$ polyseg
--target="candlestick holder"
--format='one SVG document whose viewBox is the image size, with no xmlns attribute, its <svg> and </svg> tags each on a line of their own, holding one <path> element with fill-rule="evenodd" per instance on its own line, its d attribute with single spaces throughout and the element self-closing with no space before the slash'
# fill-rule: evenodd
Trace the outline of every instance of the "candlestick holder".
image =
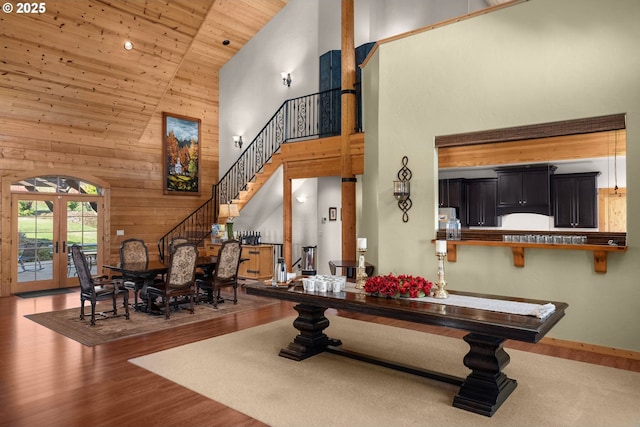
<svg viewBox="0 0 640 427">
<path fill-rule="evenodd" d="M 442 299 L 448 298 L 449 294 L 445 289 L 446 285 L 445 277 L 444 264 L 444 259 L 446 256 L 446 252 L 437 252 L 436 255 L 438 259 L 438 270 L 437 277 L 438 277 L 436 285 L 437 285 L 437 289 L 432 297 Z"/>
<path fill-rule="evenodd" d="M 356 282 L 355 289 L 363 289 L 368 276 L 367 275 L 365 269 L 365 257 L 366 249 L 360 248 L 357 250 L 359 254 L 358 265 L 356 275 Z"/>
</svg>

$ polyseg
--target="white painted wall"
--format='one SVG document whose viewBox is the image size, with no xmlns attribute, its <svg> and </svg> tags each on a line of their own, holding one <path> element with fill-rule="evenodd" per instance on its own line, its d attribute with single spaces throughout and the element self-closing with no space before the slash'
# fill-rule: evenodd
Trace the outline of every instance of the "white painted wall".
<svg viewBox="0 0 640 427">
<path fill-rule="evenodd" d="M 246 145 L 254 139 L 282 104 L 288 99 L 315 93 L 318 87 L 318 8 L 319 0 L 292 0 L 280 12 L 220 70 L 220 176 L 222 177 L 242 152 L 233 146 L 232 135 L 242 135 Z M 290 72 L 293 81 L 290 87 L 283 85 L 280 72 Z"/>
<path fill-rule="evenodd" d="M 240 156 L 241 151 L 233 146 L 232 135 L 242 135 L 245 149 L 285 100 L 318 92 L 319 57 L 328 51 L 341 49 L 341 0 L 292 0 L 220 70 L 219 138 L 220 144 L 220 178 Z M 405 32 L 486 7 L 484 0 L 355 0 L 355 46 Z M 302 246 L 309 245 L 315 234 L 318 246 L 318 271 L 328 275 L 328 260 L 341 258 L 341 221 L 322 223 L 322 216 L 328 216 L 328 206 L 340 207 L 340 178 L 319 178 L 317 185 L 317 194 L 309 194 L 316 202 L 317 214 L 305 209 L 294 213 L 293 254 L 295 261 L 300 255 Z M 234 230 L 260 230 L 264 241 L 282 242 L 282 175 L 280 171 L 242 211 L 234 226 Z M 283 85 L 279 74 L 284 71 L 291 72 L 293 82 L 290 89 Z M 356 187 L 359 195 L 361 186 L 360 181 Z M 299 226 L 316 230 L 295 229 Z M 358 203 L 357 212 L 362 212 Z"/>
<path fill-rule="evenodd" d="M 568 302 L 566 317 L 548 334 L 556 338 L 640 351 L 640 270 L 638 242 L 640 224 L 632 219 L 640 216 L 640 147 L 637 143 L 640 133 L 640 57 L 636 54 L 640 31 L 637 20 L 640 15 L 640 3 L 635 0 L 615 0 L 615 5 L 597 0 L 531 0 L 517 5 L 380 46 L 363 71 L 365 96 L 364 121 L 366 137 L 365 168 L 363 179 L 363 211 L 376 214 L 362 216 L 362 227 L 378 247 L 368 251 L 368 259 L 382 269 L 435 278 L 437 267 L 432 240 L 435 236 L 437 200 L 437 157 L 433 142 L 436 136 L 621 113 L 627 114 L 627 173 L 628 252 L 609 254 L 607 274 L 594 273 L 593 253 L 586 251 L 525 249 L 525 268 L 515 268 L 509 248 L 464 246 L 458 249 L 457 263 L 446 263 L 448 287 L 454 289 Z M 397 171 L 402 155 L 408 155 L 413 173 L 412 187 L 413 203 L 409 223 L 403 225 L 391 196 L 391 182 Z"/>
</svg>

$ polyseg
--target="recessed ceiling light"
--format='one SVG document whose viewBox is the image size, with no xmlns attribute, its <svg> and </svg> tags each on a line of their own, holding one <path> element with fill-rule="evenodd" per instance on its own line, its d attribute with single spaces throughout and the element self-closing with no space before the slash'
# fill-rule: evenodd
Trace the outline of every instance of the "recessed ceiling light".
<svg viewBox="0 0 640 427">
<path fill-rule="evenodd" d="M 227 39 L 226 39 L 221 43 L 226 46 L 230 44 L 230 41 Z"/>
<path fill-rule="evenodd" d="M 124 49 L 127 50 L 132 50 L 133 48 L 133 43 L 130 41 L 128 40 L 124 42 Z"/>
</svg>

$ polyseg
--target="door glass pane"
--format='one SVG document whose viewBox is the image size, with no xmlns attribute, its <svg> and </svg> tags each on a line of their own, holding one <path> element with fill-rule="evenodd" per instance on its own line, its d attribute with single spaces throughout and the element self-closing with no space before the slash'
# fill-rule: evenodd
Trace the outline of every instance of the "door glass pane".
<svg viewBox="0 0 640 427">
<path fill-rule="evenodd" d="M 66 240 L 68 247 L 76 244 L 81 246 L 93 275 L 97 274 L 98 234 L 98 223 L 97 206 L 95 202 L 78 201 L 70 200 L 67 203 L 67 235 Z M 70 249 L 67 247 L 68 258 L 67 277 L 76 276 L 75 268 L 70 256 Z"/>
<path fill-rule="evenodd" d="M 23 282 L 41 280 L 51 280 L 53 275 L 53 201 L 23 200 L 19 200 L 18 225 L 18 282 Z"/>
<path fill-rule="evenodd" d="M 11 190 L 14 193 L 20 192 L 21 193 L 37 193 L 80 194 L 102 194 L 102 189 L 90 183 L 70 177 L 62 176 L 41 176 L 21 180 L 12 183 Z"/>
</svg>

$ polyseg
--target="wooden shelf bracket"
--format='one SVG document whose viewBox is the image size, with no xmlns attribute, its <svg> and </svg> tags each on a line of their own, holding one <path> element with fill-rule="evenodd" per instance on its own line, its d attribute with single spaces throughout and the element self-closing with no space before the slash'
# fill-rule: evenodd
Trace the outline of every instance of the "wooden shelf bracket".
<svg viewBox="0 0 640 427">
<path fill-rule="evenodd" d="M 588 245 L 570 245 L 550 244 L 520 243 L 511 243 L 496 241 L 462 240 L 453 241 L 447 240 L 447 262 L 457 262 L 457 247 L 466 245 L 469 246 L 489 246 L 510 247 L 513 255 L 513 265 L 522 269 L 525 265 L 525 255 L 524 257 L 525 248 L 531 248 L 560 250 L 589 250 L 593 252 L 594 271 L 597 273 L 607 273 L 607 260 L 608 252 L 626 252 L 627 246 Z"/>
</svg>

